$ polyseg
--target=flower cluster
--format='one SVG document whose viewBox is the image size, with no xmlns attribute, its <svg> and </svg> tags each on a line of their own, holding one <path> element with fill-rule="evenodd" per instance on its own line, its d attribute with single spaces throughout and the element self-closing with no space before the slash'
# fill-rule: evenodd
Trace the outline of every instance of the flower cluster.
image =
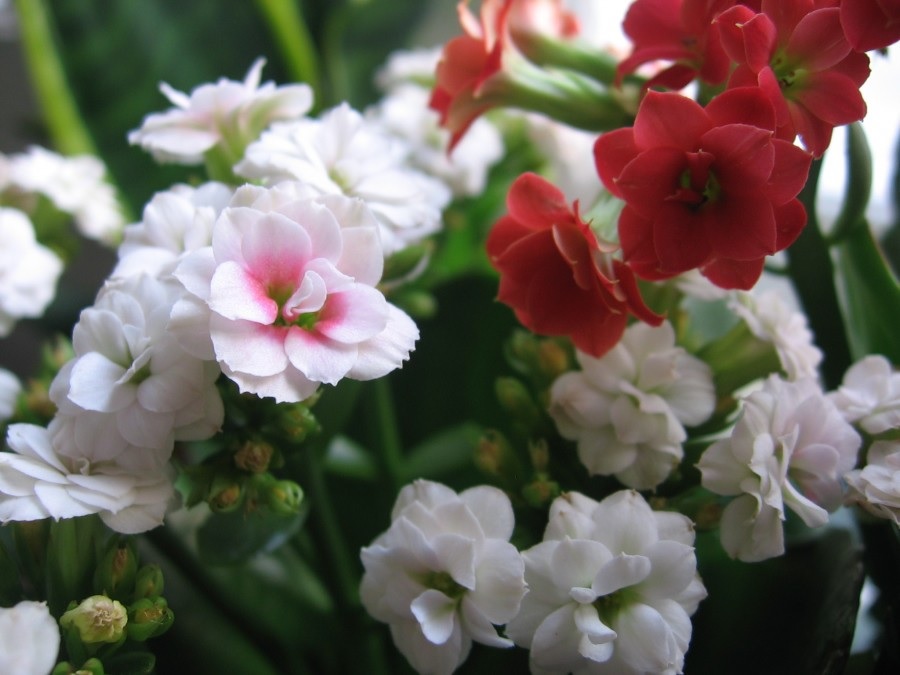
<svg viewBox="0 0 900 675">
<path fill-rule="evenodd" d="M 362 108 L 339 98 L 340 76 L 319 87 L 315 56 L 330 56 L 353 7 L 321 10 L 322 41 L 306 44 L 301 15 L 261 2 L 258 9 L 297 50 L 285 63 L 310 81 L 280 85 L 263 81 L 260 57 L 241 82 L 224 78 L 184 92 L 160 85 L 172 108 L 147 115 L 126 139 L 185 176 L 149 198 L 136 222 L 125 225 L 99 159 L 59 156 L 41 147 L 0 159 L 0 337 L 46 311 L 77 240 L 68 226 L 115 249 L 109 276 L 30 379 L 0 368 L 0 578 L 0 669 L 46 674 L 154 671 L 156 659 L 145 643 L 174 624 L 159 565 L 138 563 L 137 550 L 158 554 L 192 581 L 175 612 L 206 612 L 205 640 L 233 636 L 236 656 L 207 653 L 192 670 L 265 672 L 276 658 L 291 672 L 345 672 L 364 662 L 380 673 L 410 666 L 419 673 L 486 672 L 508 663 L 536 674 L 680 674 L 717 651 L 692 649 L 753 604 L 727 610 L 731 585 L 756 591 L 801 560 L 812 584 L 841 585 L 834 598 L 857 595 L 863 569 L 887 589 L 897 582 L 853 547 L 890 551 L 900 526 L 900 355 L 891 320 L 900 310 L 900 291 L 865 217 L 870 159 L 862 128 L 871 50 L 886 50 L 900 38 L 898 9 L 880 0 L 632 0 L 621 24 L 627 48 L 605 45 L 590 22 L 600 9 L 562 0 L 459 0 L 460 33 L 438 48 L 393 53 L 374 76 L 379 99 Z M 820 166 L 836 128 L 849 124 L 844 203 L 834 218 L 817 210 Z M 849 627 L 816 649 L 817 664 L 846 657 Z M 338 628 L 351 631 L 365 653 L 328 638 Z M 245 612 L 254 616 L 248 637 L 229 624 Z M 138 536 L 165 527 L 144 546 Z"/>
</svg>

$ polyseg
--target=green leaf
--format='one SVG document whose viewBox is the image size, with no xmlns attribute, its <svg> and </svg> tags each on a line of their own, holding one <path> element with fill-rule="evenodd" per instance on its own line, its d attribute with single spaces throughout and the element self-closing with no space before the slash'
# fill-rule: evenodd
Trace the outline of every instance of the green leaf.
<svg viewBox="0 0 900 675">
<path fill-rule="evenodd" d="M 266 508 L 262 508 L 248 515 L 242 511 L 231 513 L 213 513 L 197 531 L 197 543 L 199 556 L 203 562 L 212 565 L 226 565 L 244 562 L 258 553 L 275 550 L 300 529 L 305 519 L 308 509 L 303 505 L 299 514 L 292 516 L 276 515 Z"/>
<path fill-rule="evenodd" d="M 403 467 L 404 482 L 419 478 L 433 479 L 472 465 L 474 451 L 482 432 L 480 427 L 471 423 L 464 423 L 455 427 L 439 432 L 416 447 L 408 454 Z"/>
<path fill-rule="evenodd" d="M 897 338 L 897 318 L 900 314 L 900 285 L 890 269 L 869 228 L 861 227 L 855 229 L 852 234 L 844 238 L 836 249 L 836 267 L 838 274 L 838 285 L 852 354 L 855 360 L 869 354 L 882 354 L 895 363 L 900 363 L 900 342 Z"/>
<path fill-rule="evenodd" d="M 327 448 L 324 460 L 324 467 L 326 471 L 348 478 L 370 481 L 378 477 L 378 467 L 372 456 L 358 443 L 343 435 L 337 435 L 332 439 Z"/>
</svg>

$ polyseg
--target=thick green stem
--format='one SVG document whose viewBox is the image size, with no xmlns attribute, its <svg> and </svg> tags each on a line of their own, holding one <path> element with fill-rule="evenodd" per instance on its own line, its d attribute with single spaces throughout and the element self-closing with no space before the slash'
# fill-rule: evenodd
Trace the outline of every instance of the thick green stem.
<svg viewBox="0 0 900 675">
<path fill-rule="evenodd" d="M 15 0 L 22 39 L 33 86 L 41 108 L 47 129 L 55 147 L 65 155 L 97 154 L 94 143 L 81 116 L 65 75 L 64 69 L 55 42 L 50 17 L 44 0 Z"/>
<path fill-rule="evenodd" d="M 538 34 L 529 37 L 527 44 L 518 43 L 530 61 L 540 66 L 562 68 L 580 73 L 611 87 L 615 80 L 618 61 L 612 54 L 583 41 L 575 40 L 560 40 Z"/>
<path fill-rule="evenodd" d="M 403 478 L 403 460 L 402 445 L 399 434 L 392 392 L 389 380 L 385 378 L 380 378 L 371 383 L 370 409 L 373 423 L 376 430 L 378 446 L 381 454 L 385 472 L 395 491 L 400 489 Z"/>
<path fill-rule="evenodd" d="M 856 122 L 847 127 L 847 179 L 844 191 L 842 208 L 836 220 L 831 233 L 826 240 L 829 245 L 833 245 L 861 228 L 867 228 L 865 213 L 871 193 L 872 179 L 872 157 L 865 133 L 860 123 Z"/>
<path fill-rule="evenodd" d="M 308 84 L 314 90 L 316 103 L 319 103 L 320 87 L 317 52 L 311 35 L 295 0 L 256 0 L 256 4 L 267 23 L 283 56 L 290 75 L 294 80 Z"/>
</svg>

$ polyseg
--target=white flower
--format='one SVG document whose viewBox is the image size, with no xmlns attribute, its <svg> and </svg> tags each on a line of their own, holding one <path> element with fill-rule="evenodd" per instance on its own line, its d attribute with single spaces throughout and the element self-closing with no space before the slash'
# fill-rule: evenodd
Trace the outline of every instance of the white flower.
<svg viewBox="0 0 900 675">
<path fill-rule="evenodd" d="M 377 223 L 362 201 L 336 196 L 294 200 L 295 190 L 287 186 L 270 190 L 247 185 L 236 193 L 231 206 L 223 211 L 214 228 L 212 246 L 187 256 L 174 273 L 193 297 L 174 307 L 172 328 L 192 353 L 216 358 L 225 373 L 245 391 L 287 402 L 309 398 L 321 384 L 334 384 L 344 377 L 361 380 L 376 379 L 401 366 L 412 350 L 419 333 L 412 319 L 387 301 L 376 287 L 384 267 Z"/>
<path fill-rule="evenodd" d="M 447 152 L 451 132 L 439 127 L 439 114 L 428 107 L 429 90 L 414 84 L 403 84 L 395 87 L 375 106 L 367 111 L 367 117 L 376 121 L 392 134 L 404 140 L 409 146 L 409 162 L 422 171 L 441 180 L 448 185 L 456 196 L 480 195 L 484 190 L 489 169 L 503 156 L 504 148 L 502 138 L 498 129 L 483 117 L 475 121 L 451 153 Z"/>
<path fill-rule="evenodd" d="M 900 527 L 900 441 L 875 441 L 868 450 L 866 467 L 846 473 L 844 477 L 849 489 L 848 494 L 845 499 L 846 503 L 856 503 L 878 517 L 891 519 Z"/>
<path fill-rule="evenodd" d="M 63 268 L 62 261 L 50 250 L 37 242 L 32 224 L 26 215 L 15 209 L 0 207 L 0 337 L 9 335 L 18 319 L 26 317 L 40 317 L 53 298 L 57 282 Z"/>
<path fill-rule="evenodd" d="M 49 430 L 29 424 L 14 424 L 8 428 L 7 443 L 14 452 L 0 452 L 0 522 L 37 520 L 50 517 L 57 519 L 96 514 L 113 530 L 128 534 L 146 531 L 160 525 L 174 495 L 171 472 L 165 464 L 156 471 L 126 471 L 114 464 L 94 463 L 87 459 L 76 460 L 58 455 L 53 447 Z"/>
<path fill-rule="evenodd" d="M 140 128 L 131 132 L 127 138 L 132 145 L 138 144 L 153 155 L 157 161 L 190 164 L 202 164 L 204 154 L 218 146 L 237 161 L 241 152 L 234 153 L 235 148 L 243 148 L 274 121 L 300 118 L 311 108 L 313 99 L 312 91 L 305 83 L 277 87 L 272 81 L 260 85 L 261 73 L 266 60 L 259 58 L 252 65 L 243 82 L 221 79 L 216 83 L 208 83 L 198 86 L 188 95 L 174 89 L 164 82 L 159 88 L 175 107 L 164 112 L 148 115 Z"/>
<path fill-rule="evenodd" d="M 710 370 L 704 363 L 674 345 L 674 332 L 669 322 L 655 328 L 643 323 L 637 323 L 626 329 L 622 340 L 600 359 L 578 352 L 577 358 L 583 370 L 564 374 L 555 381 L 551 389 L 550 412 L 562 436 L 578 442 L 578 455 L 591 474 L 614 475 L 625 485 L 638 489 L 652 488 L 664 481 L 683 457 L 682 443 L 687 436 L 683 425 L 696 425 L 706 420 L 715 408 L 715 393 Z"/>
<path fill-rule="evenodd" d="M 430 88 L 434 82 L 436 68 L 440 59 L 443 46 L 394 51 L 389 56 L 385 64 L 376 72 L 375 79 L 377 85 L 381 91 L 388 92 L 399 86 L 410 84 L 416 84 L 424 88 Z"/>
<path fill-rule="evenodd" d="M 841 477 L 855 466 L 861 439 L 826 397 L 812 378 L 787 383 L 774 375 L 768 378 L 761 389 L 750 394 L 743 402 L 743 410 L 730 438 L 717 441 L 706 450 L 698 463 L 704 487 L 719 494 L 736 497 L 725 507 L 720 524 L 722 545 L 730 556 L 746 561 L 758 561 L 784 553 L 783 521 L 788 507 L 809 527 L 820 527 L 828 521 L 828 513 L 837 509 L 842 503 Z"/>
<path fill-rule="evenodd" d="M 451 199 L 449 189 L 441 182 L 409 166 L 407 162 L 408 149 L 403 141 L 390 135 L 346 104 L 342 104 L 325 113 L 320 119 L 305 119 L 294 122 L 277 124 L 248 147 L 243 160 L 235 166 L 235 172 L 247 178 L 265 180 L 269 185 L 285 180 L 299 180 L 321 195 L 344 195 L 362 199 L 375 215 L 380 226 L 384 255 L 388 256 L 438 231 L 441 224 L 441 211 Z"/>
<path fill-rule="evenodd" d="M 0 672 L 18 675 L 48 675 L 56 664 L 60 642 L 60 633 L 56 621 L 50 613 L 45 602 L 22 601 L 10 608 L 0 608 Z"/>
<path fill-rule="evenodd" d="M 128 276 L 143 272 L 158 277 L 163 277 L 173 272 L 181 258 L 187 253 L 210 245 L 214 221 L 232 198 L 233 190 L 224 184 L 216 182 L 210 182 L 195 188 L 187 185 L 175 185 L 171 189 L 156 194 L 144 208 L 142 222 L 125 227 L 123 242 L 118 251 L 120 260 L 111 276 L 115 277 Z"/>
<path fill-rule="evenodd" d="M 900 372 L 896 372 L 889 361 L 882 355 L 869 355 L 856 362 L 845 373 L 842 385 L 837 391 L 830 393 L 829 397 L 842 413 L 847 421 L 857 424 L 869 434 L 877 434 L 893 429 L 900 428 Z"/>
<path fill-rule="evenodd" d="M 681 673 L 692 630 L 690 617 L 707 593 L 697 573 L 692 522 L 679 514 L 654 512 L 639 493 L 625 489 L 598 502 L 574 492 L 555 499 L 543 542 L 521 553 L 525 561 L 525 578 L 529 588 L 517 616 L 507 624 L 507 634 L 519 645 L 529 649 L 532 673 L 580 673 L 620 675 L 651 673 Z"/>
<path fill-rule="evenodd" d="M 113 188 L 105 179 L 106 169 L 104 164 L 99 158 L 89 155 L 66 157 L 38 146 L 31 146 L 27 152 L 11 156 L 9 164 L 9 185 L 20 191 L 45 196 L 61 211 L 74 217 L 76 226 L 83 236 L 111 245 L 117 244 L 125 223 Z"/>
<path fill-rule="evenodd" d="M 82 410 L 111 416 L 101 422 L 113 426 L 127 443 L 154 451 L 167 459 L 175 441 L 210 437 L 222 425 L 223 409 L 215 383 L 219 371 L 214 363 L 200 360 L 183 350 L 176 339 L 167 329 L 170 311 L 184 291 L 174 279 L 166 282 L 144 275 L 106 282 L 93 305 L 83 311 L 73 331 L 74 359 L 64 366 L 51 385 L 50 395 L 62 415 L 77 416 Z M 63 453 L 77 456 L 75 450 Z M 95 415 L 90 425 L 97 424 Z"/>
<path fill-rule="evenodd" d="M 402 489 L 393 508 L 391 527 L 360 553 L 365 570 L 360 591 L 364 607 L 375 618 L 389 624 L 395 643 L 418 672 L 445 675 L 455 670 L 466 658 L 473 640 L 490 646 L 509 647 L 513 643 L 498 635 L 494 626 L 506 623 L 516 614 L 525 591 L 523 563 L 518 551 L 508 541 L 513 531 L 514 517 L 509 499 L 498 488 L 477 486 L 458 494 L 444 485 L 420 479 Z"/>
<path fill-rule="evenodd" d="M 738 291 L 733 294 L 729 306 L 746 324 L 752 333 L 758 338 L 773 345 L 778 355 L 782 368 L 790 380 L 817 376 L 817 369 L 822 359 L 822 353 L 813 343 L 812 334 L 808 327 L 805 315 L 792 309 L 781 297 L 778 292 L 772 290 L 758 295 Z"/>
<path fill-rule="evenodd" d="M 17 376 L 10 371 L 4 368 L 0 368 L 0 424 L 11 418 L 15 410 L 17 399 L 22 390 L 22 385 Z"/>
</svg>

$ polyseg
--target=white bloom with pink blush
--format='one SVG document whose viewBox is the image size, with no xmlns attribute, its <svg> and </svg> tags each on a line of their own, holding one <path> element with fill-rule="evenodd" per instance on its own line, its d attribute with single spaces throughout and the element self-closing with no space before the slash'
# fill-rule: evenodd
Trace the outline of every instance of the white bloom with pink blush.
<svg viewBox="0 0 900 675">
<path fill-rule="evenodd" d="M 761 389 L 750 394 L 743 402 L 743 409 L 730 437 L 715 442 L 702 455 L 697 465 L 702 474 L 702 485 L 710 491 L 735 498 L 724 508 L 720 524 L 721 543 L 731 557 L 750 562 L 778 556 L 784 552 L 783 522 L 790 508 L 808 527 L 820 527 L 828 522 L 828 514 L 841 506 L 843 499 L 841 478 L 855 466 L 861 438 L 811 378 L 787 382 L 773 375 L 766 380 Z"/>
<path fill-rule="evenodd" d="M 15 424 L 8 427 L 7 442 L 12 452 L 0 452 L 0 522 L 38 520 L 48 518 L 59 519 L 98 514 L 105 524 L 117 532 L 133 534 L 149 530 L 161 524 L 175 496 L 173 485 L 174 473 L 168 465 L 162 465 L 153 471 L 128 471 L 114 464 L 60 456 L 54 449 L 50 432 L 45 428 L 29 424 Z"/>
<path fill-rule="evenodd" d="M 10 333 L 19 319 L 39 317 L 54 298 L 58 280 L 64 265 L 57 255 L 37 241 L 32 223 L 25 214 L 15 209 L 0 207 L 0 338 Z"/>
<path fill-rule="evenodd" d="M 235 147 L 242 149 L 274 121 L 301 118 L 312 107 L 313 97 L 311 88 L 304 84 L 277 86 L 270 81 L 260 85 L 261 75 L 265 60 L 260 58 L 253 63 L 243 82 L 239 82 L 222 78 L 218 82 L 202 84 L 191 91 L 190 96 L 174 89 L 164 82 L 159 88 L 175 107 L 164 112 L 147 115 L 140 128 L 129 133 L 128 140 L 133 145 L 139 145 L 152 154 L 157 161 L 185 164 L 201 164 L 205 153 L 217 147 L 227 148 L 230 155 Z M 230 158 L 237 162 L 241 153 L 237 152 Z"/>
<path fill-rule="evenodd" d="M 362 201 L 335 196 L 291 199 L 296 190 L 242 187 L 215 224 L 211 246 L 186 257 L 174 273 L 193 297 L 175 306 L 173 326 L 196 354 L 208 349 L 228 376 L 244 391 L 285 401 L 300 401 L 313 395 L 321 384 L 335 384 L 344 377 L 361 380 L 376 379 L 403 365 L 419 335 L 413 320 L 387 301 L 377 286 L 384 266 L 377 222 Z"/>
</svg>

